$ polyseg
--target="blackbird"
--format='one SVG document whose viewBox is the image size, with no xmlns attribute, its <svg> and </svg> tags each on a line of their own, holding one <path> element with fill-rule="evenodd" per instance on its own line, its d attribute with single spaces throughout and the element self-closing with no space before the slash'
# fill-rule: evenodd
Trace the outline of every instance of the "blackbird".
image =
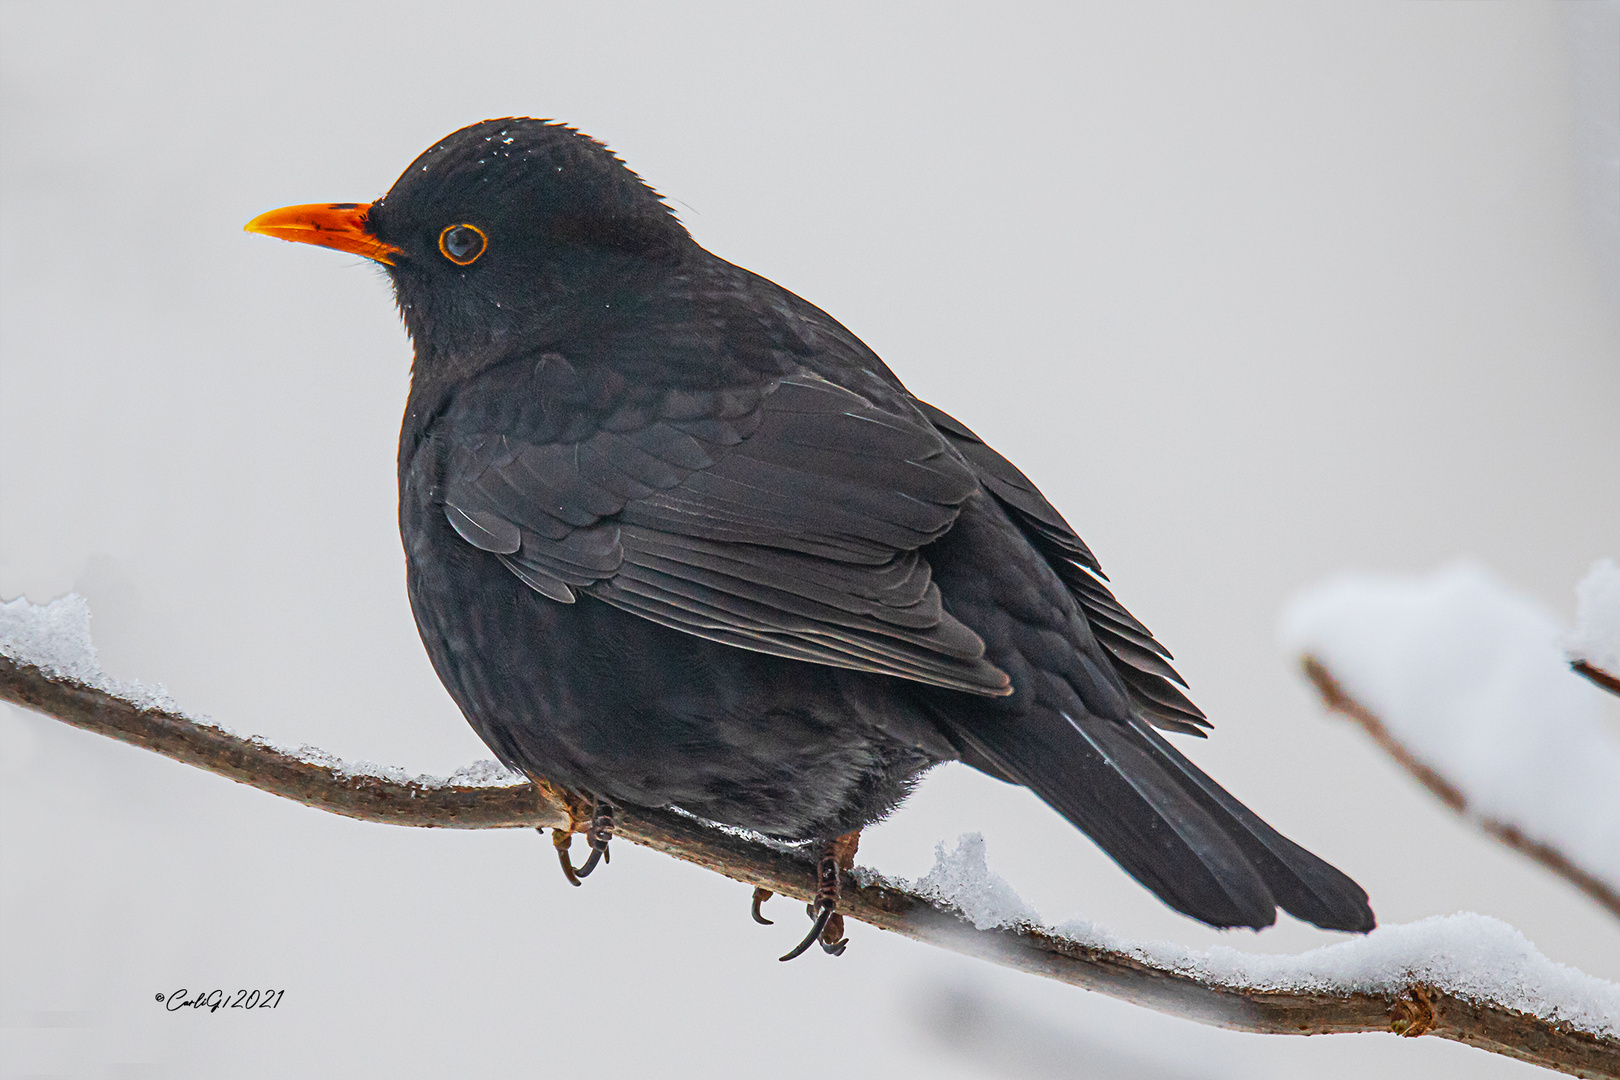
<svg viewBox="0 0 1620 1080">
<path fill-rule="evenodd" d="M 615 806 L 676 807 L 707 820 L 815 845 L 821 862 L 811 941 L 841 952 L 838 888 L 860 829 L 892 812 L 928 768 L 952 759 L 1033 791 L 1172 908 L 1217 927 L 1267 927 L 1280 907 L 1320 927 L 1363 932 L 1375 925 L 1365 892 L 1344 874 L 1277 833 L 1177 751 L 1158 729 L 1200 735 L 1209 722 L 1184 694 L 1168 653 L 1114 598 L 1095 556 L 1026 476 L 954 418 L 916 398 L 857 336 L 808 301 L 699 247 L 660 196 L 602 144 L 560 122 L 508 117 L 467 126 L 432 146 L 376 202 L 299 205 L 260 215 L 248 230 L 363 255 L 386 267 L 415 355 L 398 453 L 400 512 L 410 604 L 434 668 L 469 722 L 502 762 L 571 793 L 592 854 L 576 872 L 559 837 L 562 866 L 576 884 L 606 850 Z"/>
</svg>

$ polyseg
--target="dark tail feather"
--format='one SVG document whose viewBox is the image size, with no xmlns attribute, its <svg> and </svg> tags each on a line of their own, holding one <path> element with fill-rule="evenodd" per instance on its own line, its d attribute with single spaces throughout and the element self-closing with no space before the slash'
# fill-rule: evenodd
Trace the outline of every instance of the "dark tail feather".
<svg viewBox="0 0 1620 1080">
<path fill-rule="evenodd" d="M 1017 718 L 976 717 L 970 725 L 950 725 L 954 740 L 962 745 L 963 759 L 1029 788 L 1089 836 L 1128 873 L 1175 909 L 1217 927 L 1272 925 L 1278 904 L 1295 916 L 1326 929 L 1366 932 L 1376 924 L 1365 893 L 1351 878 L 1278 833 L 1196 767 L 1150 726 L 1040 709 Z"/>
<path fill-rule="evenodd" d="M 1145 723 L 1136 726 L 1135 731 L 1168 766 L 1171 774 L 1203 808 L 1226 826 L 1226 830 L 1267 884 L 1280 906 L 1294 916 L 1326 929 L 1360 932 L 1373 930 L 1376 922 L 1365 891 L 1347 875 L 1281 835 L 1189 761 L 1161 735 Z"/>
<path fill-rule="evenodd" d="M 977 716 L 971 725 L 950 725 L 955 740 L 963 744 L 964 758 L 989 761 L 996 772 L 1028 787 L 1096 842 L 1123 869 L 1175 909 L 1214 926 L 1262 928 L 1275 922 L 1275 899 L 1224 823 L 1212 815 L 1172 772 L 1121 724 L 1083 714 L 1077 719 L 1043 709 L 1015 718 Z"/>
</svg>

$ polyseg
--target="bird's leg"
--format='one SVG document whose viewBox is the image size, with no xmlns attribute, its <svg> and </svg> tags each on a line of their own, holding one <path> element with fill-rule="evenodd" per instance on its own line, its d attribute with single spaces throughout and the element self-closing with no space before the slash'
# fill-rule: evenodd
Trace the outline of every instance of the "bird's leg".
<svg viewBox="0 0 1620 1080">
<path fill-rule="evenodd" d="M 815 899 L 806 908 L 813 921 L 812 928 L 800 944 L 780 959 L 786 961 L 796 958 L 808 949 L 811 944 L 819 942 L 823 951 L 835 956 L 843 954 L 848 942 L 843 936 L 843 916 L 836 911 L 841 892 L 841 874 L 851 869 L 859 841 L 859 831 L 834 838 L 823 846 L 817 866 L 817 890 Z M 760 919 L 758 904 L 770 895 L 768 891 L 756 889 L 753 909 L 756 919 Z"/>
<path fill-rule="evenodd" d="M 609 843 L 612 838 L 615 822 L 613 805 L 598 797 L 594 803 L 591 821 L 586 831 L 590 853 L 585 863 L 575 871 L 577 878 L 584 878 L 592 872 L 599 862 L 610 862 Z"/>
<path fill-rule="evenodd" d="M 593 800 L 589 823 L 582 828 L 578 819 L 574 819 L 568 831 L 553 829 L 553 839 L 564 874 L 570 883 L 577 886 L 594 870 L 600 861 L 611 861 L 607 851 L 614 829 L 614 809 L 610 803 L 598 797 Z M 577 868 L 573 867 L 569 854 L 572 836 L 576 832 L 584 832 L 590 849 L 587 860 Z"/>
<path fill-rule="evenodd" d="M 614 831 L 614 809 L 611 803 L 599 797 L 592 797 L 587 811 L 584 799 L 574 793 L 547 783 L 550 790 L 569 812 L 570 823 L 567 828 L 552 828 L 552 838 L 564 875 L 571 884 L 578 886 L 582 883 L 581 879 L 589 875 L 600 861 L 611 861 L 607 850 Z M 575 869 L 568 853 L 574 833 L 585 833 L 591 852 L 584 864 Z"/>
<path fill-rule="evenodd" d="M 844 920 L 842 915 L 836 911 L 836 896 L 835 909 L 823 930 L 820 940 L 821 948 L 830 955 L 841 955 L 849 942 L 844 936 Z M 855 855 L 859 847 L 860 831 L 856 830 L 833 839 L 831 846 L 838 870 L 842 873 L 847 873 L 853 869 Z"/>
</svg>

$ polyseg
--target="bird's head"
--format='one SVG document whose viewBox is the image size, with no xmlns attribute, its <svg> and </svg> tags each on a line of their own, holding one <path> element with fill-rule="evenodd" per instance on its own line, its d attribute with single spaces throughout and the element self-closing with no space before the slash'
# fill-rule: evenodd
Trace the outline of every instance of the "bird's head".
<svg viewBox="0 0 1620 1080">
<path fill-rule="evenodd" d="M 601 296 L 605 310 L 643 276 L 677 264 L 692 241 L 661 198 L 602 144 L 560 123 L 521 117 L 481 121 L 451 134 L 417 157 L 382 198 L 372 203 L 305 204 L 271 211 L 247 223 L 246 230 L 362 255 L 386 266 L 420 363 L 433 356 L 501 353 L 518 340 L 533 343 L 570 328 L 556 324 L 590 317 L 577 302 L 582 295 Z"/>
</svg>

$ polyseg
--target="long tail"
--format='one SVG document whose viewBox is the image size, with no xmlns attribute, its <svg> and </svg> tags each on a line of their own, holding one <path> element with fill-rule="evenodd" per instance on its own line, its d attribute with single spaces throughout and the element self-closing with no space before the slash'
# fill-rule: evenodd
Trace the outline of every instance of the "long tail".
<svg viewBox="0 0 1620 1080">
<path fill-rule="evenodd" d="M 1365 892 L 1346 875 L 1282 836 L 1190 762 L 1145 722 L 1103 719 L 1086 712 L 1072 696 L 1063 709 L 1040 707 L 1020 715 L 978 716 L 970 724 L 949 724 L 964 759 L 1026 786 L 1099 844 L 1122 868 L 1176 910 L 1219 927 L 1272 925 L 1279 905 L 1297 917 L 1327 929 L 1365 932 L 1376 924 Z"/>
</svg>

